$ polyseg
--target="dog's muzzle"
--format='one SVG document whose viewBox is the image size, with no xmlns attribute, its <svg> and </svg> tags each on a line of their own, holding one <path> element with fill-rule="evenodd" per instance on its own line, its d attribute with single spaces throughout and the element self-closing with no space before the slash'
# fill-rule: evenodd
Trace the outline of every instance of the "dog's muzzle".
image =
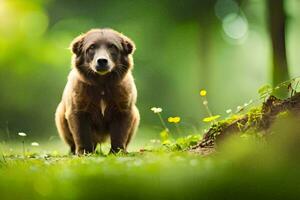
<svg viewBox="0 0 300 200">
<path fill-rule="evenodd" d="M 97 62 L 97 64 L 95 68 L 97 72 L 101 74 L 105 74 L 109 72 L 110 70 L 110 68 L 108 64 L 108 60 L 106 59 L 100 58 L 102 59 L 98 59 Z"/>
</svg>

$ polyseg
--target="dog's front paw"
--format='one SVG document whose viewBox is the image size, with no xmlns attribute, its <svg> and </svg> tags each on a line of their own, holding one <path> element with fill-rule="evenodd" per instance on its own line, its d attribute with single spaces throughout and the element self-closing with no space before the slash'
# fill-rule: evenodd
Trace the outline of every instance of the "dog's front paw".
<svg viewBox="0 0 300 200">
<path fill-rule="evenodd" d="M 123 148 L 117 147 L 119 148 L 111 148 L 109 154 L 123 154 L 121 153 L 127 154 L 128 152 Z"/>
<path fill-rule="evenodd" d="M 78 155 L 78 156 L 90 154 L 94 152 L 92 147 L 78 147 L 76 150 L 76 155 Z"/>
</svg>

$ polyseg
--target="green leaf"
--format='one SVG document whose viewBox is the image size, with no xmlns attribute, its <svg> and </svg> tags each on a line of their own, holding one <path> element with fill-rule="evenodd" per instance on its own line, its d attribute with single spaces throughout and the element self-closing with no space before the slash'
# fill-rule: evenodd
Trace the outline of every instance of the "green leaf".
<svg viewBox="0 0 300 200">
<path fill-rule="evenodd" d="M 210 122 L 215 120 L 219 118 L 221 116 L 219 115 L 214 115 L 216 116 L 207 117 L 202 120 L 205 122 Z"/>
<path fill-rule="evenodd" d="M 271 94 L 273 90 L 272 86 L 268 85 L 263 85 L 263 86 L 259 88 L 258 92 L 260 96 L 260 97 L 264 97 L 266 95 Z"/>
</svg>

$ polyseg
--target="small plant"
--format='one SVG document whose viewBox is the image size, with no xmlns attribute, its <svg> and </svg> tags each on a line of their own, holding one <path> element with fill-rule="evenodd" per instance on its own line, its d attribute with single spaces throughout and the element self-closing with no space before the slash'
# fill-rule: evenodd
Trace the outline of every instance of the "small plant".
<svg viewBox="0 0 300 200">
<path fill-rule="evenodd" d="M 170 142 L 164 145 L 164 147 L 171 151 L 183 151 L 187 150 L 192 146 L 196 145 L 199 141 L 201 139 L 201 135 L 189 135 L 185 137 L 181 137 L 172 142 Z"/>
<path fill-rule="evenodd" d="M 207 113 L 208 113 L 209 117 L 204 118 L 203 121 L 206 122 L 212 122 L 216 123 L 216 118 L 217 120 L 220 116 L 221 115 L 216 115 L 214 116 L 210 110 L 208 106 L 207 93 L 207 91 L 203 89 L 200 91 L 200 95 L 203 99 L 203 104 L 206 109 Z"/>
<path fill-rule="evenodd" d="M 168 120 L 169 123 L 173 123 L 175 126 L 179 135 L 181 135 L 181 131 L 179 127 L 179 122 L 180 124 L 181 118 L 177 116 L 175 117 L 169 117 Z"/>
<path fill-rule="evenodd" d="M 262 85 L 264 86 L 260 87 L 258 91 L 260 98 L 261 99 L 265 101 L 265 99 L 271 95 L 273 91 L 273 88 L 269 85 Z"/>
<path fill-rule="evenodd" d="M 168 131 L 165 129 L 161 131 L 160 134 L 161 139 L 161 143 L 164 145 L 170 144 L 171 142 L 169 139 L 169 131 Z"/>
<path fill-rule="evenodd" d="M 22 136 L 22 141 L 23 155 L 25 159 L 25 138 L 27 135 L 27 134 L 23 132 L 19 132 L 18 134 L 21 138 Z"/>
<path fill-rule="evenodd" d="M 297 80 L 291 80 L 290 84 L 288 85 L 288 89 L 290 92 L 290 97 L 294 96 L 297 92 L 297 91 L 299 84 L 300 80 L 296 81 Z"/>
<path fill-rule="evenodd" d="M 169 130 L 166 125 L 163 119 L 161 114 L 162 110 L 162 108 L 158 107 L 153 107 L 152 106 L 151 111 L 153 111 L 154 114 L 157 114 L 164 129 L 164 131 L 169 132 Z"/>
<path fill-rule="evenodd" d="M 298 88 L 300 80 L 299 81 L 300 77 L 299 76 L 294 78 L 293 78 L 289 80 L 283 82 L 279 84 L 275 87 L 273 88 L 272 86 L 268 85 L 264 85 L 261 87 L 260 87 L 258 91 L 260 98 L 261 99 L 265 101 L 269 96 L 273 94 L 277 91 L 278 93 L 278 90 L 287 89 L 290 93 L 290 97 L 291 97 L 297 93 Z"/>
</svg>

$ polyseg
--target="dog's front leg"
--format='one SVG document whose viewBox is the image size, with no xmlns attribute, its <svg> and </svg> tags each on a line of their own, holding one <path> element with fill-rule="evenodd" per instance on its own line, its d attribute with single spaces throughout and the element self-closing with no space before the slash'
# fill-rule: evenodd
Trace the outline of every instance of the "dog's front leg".
<svg viewBox="0 0 300 200">
<path fill-rule="evenodd" d="M 67 118 L 72 135 L 73 136 L 76 148 L 76 154 L 79 155 L 86 153 L 90 153 L 94 151 L 94 149 L 91 136 L 91 117 L 89 113 L 83 112 L 78 112 L 74 113 L 71 113 Z"/>
<path fill-rule="evenodd" d="M 113 115 L 112 120 L 110 123 L 109 129 L 111 138 L 111 148 L 110 153 L 116 153 L 120 151 L 122 151 L 126 152 L 126 150 L 127 142 L 130 130 L 131 130 L 133 118 L 131 112 L 121 112 L 115 111 Z"/>
</svg>

